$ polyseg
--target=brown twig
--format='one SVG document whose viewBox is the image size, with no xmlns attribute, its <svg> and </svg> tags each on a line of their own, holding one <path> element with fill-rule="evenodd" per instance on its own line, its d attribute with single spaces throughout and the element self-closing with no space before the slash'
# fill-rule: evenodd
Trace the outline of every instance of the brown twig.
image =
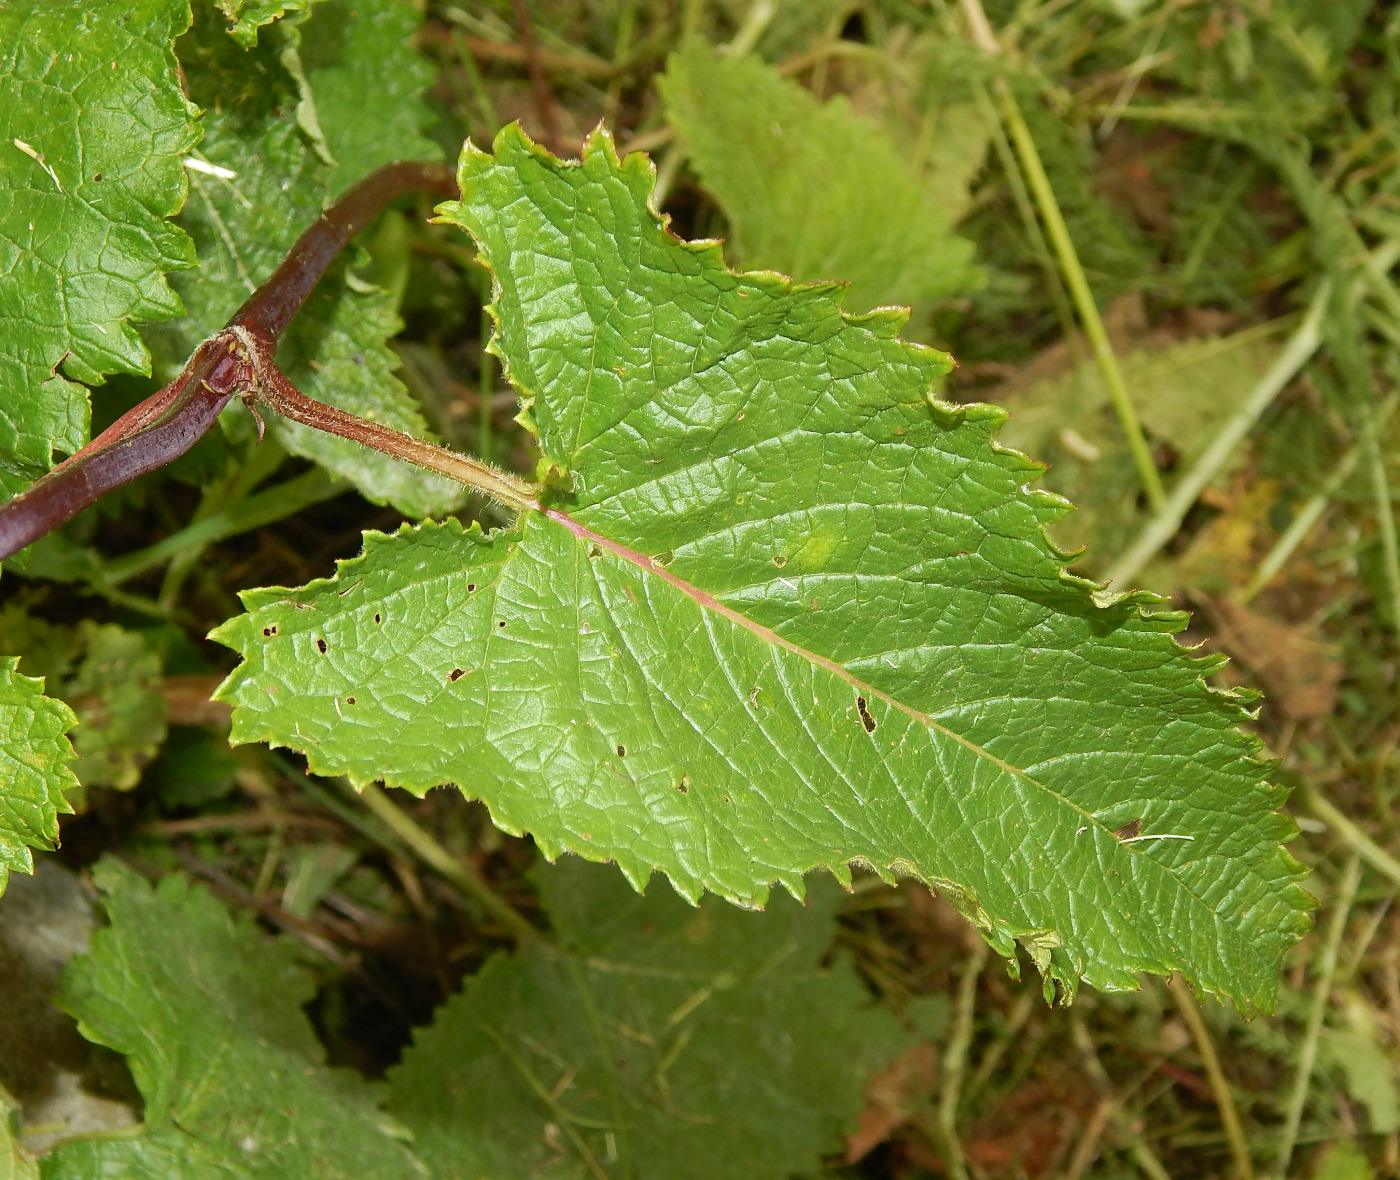
<svg viewBox="0 0 1400 1180">
<path fill-rule="evenodd" d="M 615 77 L 637 66 L 637 59 L 628 59 L 615 63 L 592 55 L 559 53 L 537 45 L 535 59 L 543 70 L 554 73 L 571 73 L 584 77 L 603 79 Z M 424 28 L 426 37 L 449 46 L 458 39 L 477 59 L 529 66 L 531 57 L 523 45 L 498 42 L 429 26 Z"/>
<path fill-rule="evenodd" d="M 544 128 L 546 141 L 556 155 L 563 155 L 558 119 L 557 108 L 552 90 L 545 75 L 539 46 L 536 42 L 533 25 L 526 0 L 513 0 L 518 28 L 522 40 L 538 114 Z"/>
<path fill-rule="evenodd" d="M 282 811 L 260 811 L 196 816 L 178 820 L 158 821 L 141 825 L 139 831 L 164 836 L 185 835 L 196 832 L 219 831 L 248 831 L 277 826 L 312 828 L 337 832 L 344 831 L 344 825 L 329 817 Z"/>
</svg>

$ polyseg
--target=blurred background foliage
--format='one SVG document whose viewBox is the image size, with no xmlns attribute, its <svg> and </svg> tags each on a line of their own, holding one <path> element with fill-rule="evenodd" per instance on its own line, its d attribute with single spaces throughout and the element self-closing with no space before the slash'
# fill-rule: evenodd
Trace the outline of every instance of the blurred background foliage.
<svg viewBox="0 0 1400 1180">
<path fill-rule="evenodd" d="M 1049 464 L 1043 483 L 1079 506 L 1052 530 L 1083 576 L 1146 585 L 1195 615 L 1185 639 L 1232 655 L 1220 683 L 1264 690 L 1256 728 L 1303 830 L 1291 851 L 1312 866 L 1319 924 L 1288 961 L 1277 1015 L 1249 1022 L 1154 979 L 1131 996 L 1084 994 L 1071 1010 L 1045 1008 L 1036 979 L 1010 980 L 951 909 L 926 893 L 867 882 L 842 905 L 837 945 L 913 1040 L 867 1087 L 863 1114 L 825 1170 L 849 1177 L 1400 1176 L 1400 831 L 1397 826 L 1400 433 L 1393 412 L 1400 348 L 1400 7 L 1357 0 L 427 0 L 415 46 L 432 68 L 430 136 L 454 159 L 465 137 L 483 144 L 512 119 L 563 156 L 601 119 L 624 151 L 650 151 L 658 169 L 657 203 L 684 237 L 722 237 L 732 265 L 849 282 L 848 309 L 909 305 L 907 335 L 951 352 L 960 363 L 943 396 L 1008 407 L 1002 441 Z M 360 530 L 405 520 L 274 448 L 256 475 L 224 475 L 233 440 L 209 445 L 81 518 L 33 552 L 26 577 L 4 582 L 0 631 L 80 714 L 77 816 L 65 823 L 62 861 L 78 872 L 112 849 L 155 875 L 178 866 L 302 940 L 319 986 L 307 1009 L 333 1061 L 381 1076 L 420 1024 L 507 938 L 349 796 L 263 749 L 228 750 L 208 694 L 230 657 L 201 639 L 249 584 L 300 584 L 357 551 Z M 448 443 L 529 472 L 537 458 L 513 421 L 514 399 L 482 345 L 489 279 L 460 237 L 429 224 L 425 206 L 387 215 L 359 258 L 407 326 L 392 346 L 412 407 Z M 530 844 L 497 834 L 479 808 L 441 792 L 396 809 L 523 910 L 538 906 Z M 95 1081 L 98 1102 L 130 1102 L 121 1068 L 58 1028 L 38 1051 Z M 218 481 L 243 515 L 172 549 L 161 540 L 212 514 L 200 492 Z M 12 1053 L 3 1083 L 29 1103 L 63 1099 L 62 1084 L 20 1082 L 26 1062 Z M 263 504 L 251 491 L 284 462 L 304 495 Z M 122 378 L 97 391 L 97 425 L 138 396 Z M 387 490 L 380 498 L 412 508 L 443 489 Z"/>
</svg>

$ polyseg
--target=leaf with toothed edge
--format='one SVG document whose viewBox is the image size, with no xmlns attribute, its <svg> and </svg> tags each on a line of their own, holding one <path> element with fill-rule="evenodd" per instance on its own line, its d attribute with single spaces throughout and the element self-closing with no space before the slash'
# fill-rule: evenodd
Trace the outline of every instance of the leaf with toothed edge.
<svg viewBox="0 0 1400 1180">
<path fill-rule="evenodd" d="M 0 894 L 4 893 L 10 871 L 33 872 L 32 848 L 50 850 L 58 844 L 58 816 L 73 812 L 63 793 L 79 784 L 69 764 L 75 756 L 66 734 L 78 721 L 69 706 L 44 695 L 44 681 L 18 674 L 16 657 L 0 657 Z"/>
<path fill-rule="evenodd" d="M 932 391 L 951 364 L 945 355 L 900 340 L 901 312 L 844 315 L 839 287 L 727 271 L 716 242 L 681 242 L 648 205 L 655 172 L 640 154 L 619 163 L 605 132 L 593 134 L 580 161 L 561 163 L 508 127 L 488 155 L 467 144 L 459 169 L 463 198 L 440 211 L 473 234 L 495 275 L 496 347 L 548 461 L 563 474 L 537 511 L 490 535 L 451 521 L 366 536 L 364 552 L 329 580 L 244 594 L 248 612 L 214 632 L 244 657 L 218 694 L 234 704 L 233 740 L 271 742 L 305 752 L 313 770 L 424 791 L 447 780 L 485 801 L 501 828 L 532 834 L 544 852 L 614 860 L 636 886 L 657 868 L 692 900 L 708 889 L 742 905 L 762 906 L 774 881 L 801 898 L 804 873 L 824 866 L 845 883 L 854 864 L 942 888 L 1004 956 L 1022 944 L 1048 981 L 1132 989 L 1138 972 L 1176 970 L 1247 1009 L 1271 1008 L 1280 958 L 1308 925 L 1300 867 L 1279 845 L 1296 831 L 1241 724 L 1247 699 L 1207 685 L 1222 660 L 1194 657 L 1172 639 L 1186 620 L 1146 594 L 1107 598 L 1065 571 L 1043 528 L 1068 510 L 1064 500 L 1026 487 L 1041 467 L 993 442 L 1003 411 L 944 404 Z"/>
<path fill-rule="evenodd" d="M 56 451 L 73 453 L 88 441 L 90 405 L 82 382 L 99 385 L 106 374 L 150 372 L 150 356 L 132 325 L 179 315 L 180 304 L 164 273 L 195 264 L 190 239 L 167 220 L 182 206 L 188 187 L 182 159 L 199 136 L 180 84 L 172 43 L 190 23 L 189 0 L 45 0 L 41 3 L 0 4 L 0 347 L 0 500 L 20 492 L 50 467 Z"/>
</svg>

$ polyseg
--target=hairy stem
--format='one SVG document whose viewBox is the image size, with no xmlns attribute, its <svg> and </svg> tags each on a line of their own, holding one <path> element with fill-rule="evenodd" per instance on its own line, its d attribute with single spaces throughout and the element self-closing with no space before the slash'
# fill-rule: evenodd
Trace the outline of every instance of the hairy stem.
<svg viewBox="0 0 1400 1180">
<path fill-rule="evenodd" d="M 310 398 L 300 392 L 270 363 L 258 370 L 259 386 L 250 399 L 290 419 L 357 442 L 468 486 L 515 510 L 539 509 L 534 489 L 524 481 L 478 461 L 379 424 L 363 420 Z"/>
<path fill-rule="evenodd" d="M 122 428 L 112 439 L 109 431 L 0 508 L 0 562 L 64 523 L 108 493 L 186 453 L 213 424 L 228 401 L 246 380 L 246 362 L 225 332 L 202 344 L 179 377 L 115 425 Z"/>
</svg>

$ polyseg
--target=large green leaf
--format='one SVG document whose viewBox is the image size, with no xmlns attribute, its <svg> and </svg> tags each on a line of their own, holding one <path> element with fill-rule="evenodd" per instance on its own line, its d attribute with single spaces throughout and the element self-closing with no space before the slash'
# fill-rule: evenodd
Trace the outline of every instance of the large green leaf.
<svg viewBox="0 0 1400 1180">
<path fill-rule="evenodd" d="M 65 734 L 77 721 L 69 707 L 44 695 L 43 681 L 18 674 L 14 657 L 0 657 L 0 895 L 4 892 L 10 870 L 33 872 L 31 848 L 52 849 L 58 841 L 58 815 L 72 812 L 62 792 L 79 784 L 67 764 L 73 759 L 73 749 Z"/>
<path fill-rule="evenodd" d="M 672 55 L 661 84 L 670 120 L 685 138 L 689 159 L 730 220 L 740 258 L 746 267 L 771 267 L 802 280 L 845 280 L 852 283 L 847 303 L 855 310 L 890 303 L 917 303 L 947 297 L 979 284 L 979 273 L 969 265 L 972 243 L 950 233 L 950 213 L 879 124 L 855 114 L 843 96 L 821 104 L 810 92 L 754 57 L 724 57 L 702 44 Z M 970 169 L 952 160 L 949 168 L 965 176 Z M 981 158 L 981 140 L 965 144 Z"/>
<path fill-rule="evenodd" d="M 246 52 L 224 34 L 217 12 L 202 8 L 193 31 L 178 45 L 193 97 L 204 109 L 203 160 L 234 175 L 194 174 L 191 201 L 179 220 L 196 242 L 201 269 L 175 280 L 189 315 L 151 334 L 170 376 L 200 341 L 217 330 L 276 266 L 299 234 L 315 221 L 333 194 L 366 170 L 391 159 L 436 156 L 438 148 L 409 130 L 427 118 L 416 91 L 424 85 L 423 64 L 404 41 L 418 20 L 406 0 L 324 0 L 294 35 L 277 27 Z M 429 432 L 419 409 L 392 373 L 398 362 L 384 341 L 400 329 L 393 295 L 363 283 L 347 284 L 347 263 L 341 262 L 319 285 L 283 340 L 278 360 L 292 381 L 310 396 L 421 437 Z M 278 421 L 271 428 L 287 448 L 354 482 L 365 496 L 413 515 L 441 513 L 461 500 L 458 487 L 350 442 L 295 424 Z M 323 143 L 312 142 L 297 111 L 312 102 Z M 322 159 L 329 148 L 344 153 L 338 168 Z M 358 81 L 358 101 L 352 104 L 345 77 Z"/>
<path fill-rule="evenodd" d="M 72 453 L 87 441 L 89 412 L 86 390 L 76 382 L 99 383 L 108 372 L 149 373 L 151 359 L 131 324 L 176 316 L 181 307 L 163 272 L 194 264 L 189 239 L 164 219 L 178 211 L 187 193 L 183 157 L 198 137 L 180 85 L 171 44 L 190 22 L 189 0 L 18 0 L 0 5 L 0 499 L 21 490 L 50 467 L 55 449 Z"/>
<path fill-rule="evenodd" d="M 1185 616 L 1146 613 L 1151 596 L 1099 601 L 1092 585 L 1066 575 L 1043 527 L 1064 513 L 1064 501 L 1026 488 L 1038 465 L 992 444 L 1002 411 L 945 405 L 930 393 L 948 358 L 899 339 L 900 313 L 843 316 L 839 288 L 727 272 L 715 244 L 680 242 L 647 207 L 654 173 L 641 155 L 619 164 L 605 135 L 592 139 L 580 164 L 561 164 L 508 128 L 490 157 L 468 146 L 459 171 L 464 200 L 443 210 L 475 234 L 497 280 L 498 349 L 527 401 L 542 451 L 573 489 L 546 492 L 550 509 L 488 536 L 453 522 L 367 538 L 364 554 L 326 582 L 246 593 L 248 612 L 215 633 L 245 656 L 219 694 L 236 705 L 233 736 L 304 750 L 314 770 L 424 790 L 447 780 L 484 799 L 502 828 L 532 832 L 544 851 L 615 860 L 638 886 L 657 867 L 689 898 L 707 889 L 744 904 L 763 904 L 774 880 L 800 896 L 805 872 L 824 865 L 845 881 L 854 862 L 940 885 L 1007 955 L 1019 938 L 1050 977 L 1112 989 L 1134 987 L 1136 972 L 1182 969 L 1204 987 L 1264 1008 L 1271 1004 L 1281 955 L 1306 926 L 1299 868 L 1278 846 L 1295 832 L 1239 724 L 1248 717 L 1241 699 L 1205 684 L 1221 660 L 1194 658 L 1172 640 Z"/>
<path fill-rule="evenodd" d="M 208 893 L 175 874 L 153 887 L 119 865 L 107 861 L 94 876 L 105 893 L 110 926 L 94 935 L 90 954 L 74 958 L 65 971 L 62 1002 L 88 1038 L 125 1054 L 144 1101 L 144 1132 L 140 1138 L 78 1141 L 60 1145 L 44 1167 L 47 1178 L 136 1177 L 302 1178 L 421 1177 L 424 1171 L 401 1141 L 404 1132 L 378 1109 L 378 1092 L 356 1075 L 324 1066 L 324 1053 L 301 1007 L 315 992 L 290 943 L 263 938 L 249 921 L 235 921 Z"/>
<path fill-rule="evenodd" d="M 874 1008 L 846 960 L 818 970 L 834 933 L 834 889 L 816 890 L 805 908 L 788 901 L 759 917 L 713 901 L 693 910 L 659 882 L 641 899 L 615 875 L 570 858 L 538 876 L 562 949 L 540 946 L 494 959 L 444 1008 L 391 1075 L 391 1108 L 414 1132 L 417 1153 L 441 1180 L 551 1176 L 581 1180 L 600 1173 L 664 1180 L 773 1180 L 816 1173 L 861 1109 L 864 1081 L 899 1048 L 900 1031 L 889 1013 Z"/>
</svg>

